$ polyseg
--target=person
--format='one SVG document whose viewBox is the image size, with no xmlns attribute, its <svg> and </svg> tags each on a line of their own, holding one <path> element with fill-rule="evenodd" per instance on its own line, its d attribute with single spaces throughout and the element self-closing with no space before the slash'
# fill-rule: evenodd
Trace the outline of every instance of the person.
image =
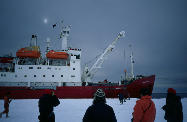
<svg viewBox="0 0 187 122">
<path fill-rule="evenodd" d="M 123 99 L 125 103 L 126 102 L 124 98 L 124 95 L 122 93 L 118 93 L 120 94 L 118 95 L 120 103 L 123 104 Z"/>
<path fill-rule="evenodd" d="M 165 105 L 161 108 L 165 111 L 165 115 L 164 117 L 166 121 L 167 119 L 167 122 L 183 122 L 183 112 L 182 108 L 183 109 L 180 96 L 177 96 L 176 94 L 176 90 L 172 88 L 168 88 L 166 100 L 166 105 Z"/>
<path fill-rule="evenodd" d="M 4 113 L 5 115 L 6 113 L 6 118 L 10 117 L 8 116 L 9 110 L 9 105 L 12 100 L 10 98 L 10 92 L 7 92 L 4 97 L 4 111 L 0 113 L 0 119 Z"/>
<path fill-rule="evenodd" d="M 131 121 L 134 122 L 154 122 L 156 113 L 156 110 L 154 102 L 150 99 L 152 98 L 150 95 L 150 90 L 147 88 L 142 88 L 140 91 L 140 100 L 138 100 L 136 101 L 136 105 L 134 107 L 133 117 Z"/>
<path fill-rule="evenodd" d="M 46 93 L 42 95 L 44 96 L 41 96 L 38 103 L 39 109 L 39 111 L 40 115 L 38 116 L 39 122 L 55 122 L 55 115 L 53 111 L 53 107 L 55 107 L 59 105 L 60 103 L 59 99 L 58 99 L 54 93 L 54 91 L 49 90 L 51 89 L 46 89 L 45 92 Z"/>
<path fill-rule="evenodd" d="M 112 107 L 106 104 L 106 100 L 104 91 L 102 89 L 98 89 L 94 95 L 93 104 L 90 106 L 88 108 L 85 113 L 84 117 L 83 118 L 83 122 L 117 122 L 115 114 Z"/>
</svg>

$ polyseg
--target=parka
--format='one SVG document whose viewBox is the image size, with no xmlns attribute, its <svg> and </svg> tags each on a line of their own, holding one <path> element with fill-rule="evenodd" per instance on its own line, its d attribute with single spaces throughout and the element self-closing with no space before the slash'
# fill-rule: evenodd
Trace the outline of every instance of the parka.
<svg viewBox="0 0 187 122">
<path fill-rule="evenodd" d="M 136 104 L 134 108 L 133 117 L 133 122 L 154 122 L 156 114 L 156 110 L 154 102 L 150 99 L 153 97 L 147 95 L 146 96 L 142 96 L 141 99 L 136 101 Z"/>
<path fill-rule="evenodd" d="M 90 106 L 87 110 L 83 118 L 83 122 L 117 122 L 115 115 L 115 114 L 112 107 L 104 103 L 100 102 L 98 103 L 96 103 Z"/>
<path fill-rule="evenodd" d="M 167 122 L 183 122 L 183 110 L 180 96 L 176 96 L 176 94 L 170 93 L 168 93 L 167 96 L 166 101 L 166 105 L 165 105 L 161 108 L 165 111 L 165 115 L 164 117 L 166 121 L 167 119 Z"/>
</svg>

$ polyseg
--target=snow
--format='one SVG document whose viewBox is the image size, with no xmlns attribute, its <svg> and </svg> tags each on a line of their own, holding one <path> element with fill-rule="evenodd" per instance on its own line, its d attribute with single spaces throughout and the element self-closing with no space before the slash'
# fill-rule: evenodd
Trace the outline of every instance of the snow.
<svg viewBox="0 0 187 122">
<path fill-rule="evenodd" d="M 62 122 L 60 121 L 67 122 L 81 122 L 83 117 L 86 110 L 92 103 L 92 99 L 60 99 L 61 104 L 55 108 L 54 109 L 56 120 L 56 122 Z M 37 118 L 39 114 L 38 109 L 38 99 L 27 99 L 25 100 L 14 100 L 10 103 L 10 107 L 9 118 L 6 118 L 4 114 L 2 118 L 0 118 L 0 122 L 37 122 L 38 120 Z M 113 107 L 116 117 L 118 122 L 122 122 L 129 121 L 132 117 L 133 108 L 135 104 L 137 99 L 133 98 L 134 99 L 127 100 L 124 104 L 120 104 L 118 99 L 107 99 L 107 104 Z M 153 99 L 154 102 L 156 106 L 156 118 L 155 122 L 164 122 L 164 112 L 161 108 L 165 103 L 165 98 L 161 98 L 163 99 Z M 186 122 L 187 120 L 187 98 L 183 98 L 182 101 L 183 106 L 184 122 Z M 0 100 L 0 111 L 3 111 L 3 100 Z"/>
</svg>

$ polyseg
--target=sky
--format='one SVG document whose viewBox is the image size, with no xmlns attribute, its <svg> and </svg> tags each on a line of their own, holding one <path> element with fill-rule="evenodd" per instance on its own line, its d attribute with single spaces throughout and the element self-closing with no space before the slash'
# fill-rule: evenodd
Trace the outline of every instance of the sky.
<svg viewBox="0 0 187 122">
<path fill-rule="evenodd" d="M 141 74 L 144 75 L 156 74 L 155 88 L 164 88 L 173 87 L 177 89 L 181 92 L 187 91 L 187 67 L 186 63 L 187 57 L 187 37 L 185 33 L 187 32 L 187 1 L 185 0 L 78 0 L 21 0 L 17 1 L 5 0 L 0 0 L 0 56 L 11 53 L 15 56 L 18 49 L 28 46 L 32 34 L 37 34 L 38 38 L 38 44 L 43 54 L 45 52 L 46 44 L 45 42 L 47 38 L 51 38 L 51 49 L 60 49 L 61 42 L 58 38 L 60 27 L 58 26 L 53 30 L 52 25 L 56 23 L 58 24 L 63 20 L 64 25 L 72 25 L 68 45 L 73 48 L 82 48 L 81 66 L 82 70 L 87 63 L 89 66 L 93 65 L 95 57 L 103 52 L 106 47 L 116 38 L 119 32 L 123 30 L 126 32 L 126 36 L 118 41 L 115 48 L 104 63 L 99 71 L 95 74 L 94 81 L 102 81 L 107 78 L 109 81 L 116 82 L 124 75 L 124 68 L 130 73 L 130 54 L 131 50 L 129 45 L 132 45 L 135 63 L 134 66 L 134 71 L 135 75 Z"/>
</svg>

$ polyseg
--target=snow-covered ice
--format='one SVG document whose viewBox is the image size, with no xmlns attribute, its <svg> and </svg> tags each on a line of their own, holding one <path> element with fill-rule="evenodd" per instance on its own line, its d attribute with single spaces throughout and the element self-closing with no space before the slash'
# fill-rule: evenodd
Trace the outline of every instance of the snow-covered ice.
<svg viewBox="0 0 187 122">
<path fill-rule="evenodd" d="M 55 108 L 54 109 L 56 120 L 56 122 L 81 122 L 85 112 L 87 108 L 91 105 L 93 100 L 91 99 L 60 99 L 61 104 Z M 24 100 L 13 100 L 10 105 L 10 107 L 9 118 L 5 118 L 5 114 L 1 119 L 0 117 L 0 122 L 37 122 L 38 120 L 37 118 L 39 114 L 38 109 L 38 99 L 28 99 Z M 128 100 L 122 105 L 120 104 L 118 99 L 107 99 L 107 104 L 113 107 L 116 117 L 118 122 L 129 122 L 132 117 L 133 108 L 135 104 L 137 99 L 133 97 L 133 99 Z M 156 107 L 156 118 L 155 122 L 164 122 L 164 112 L 161 108 L 165 103 L 165 98 L 161 98 L 163 99 L 152 99 L 155 103 Z M 182 101 L 183 106 L 184 122 L 187 122 L 187 98 L 183 98 Z M 0 111 L 3 111 L 3 100 L 0 100 Z"/>
</svg>

